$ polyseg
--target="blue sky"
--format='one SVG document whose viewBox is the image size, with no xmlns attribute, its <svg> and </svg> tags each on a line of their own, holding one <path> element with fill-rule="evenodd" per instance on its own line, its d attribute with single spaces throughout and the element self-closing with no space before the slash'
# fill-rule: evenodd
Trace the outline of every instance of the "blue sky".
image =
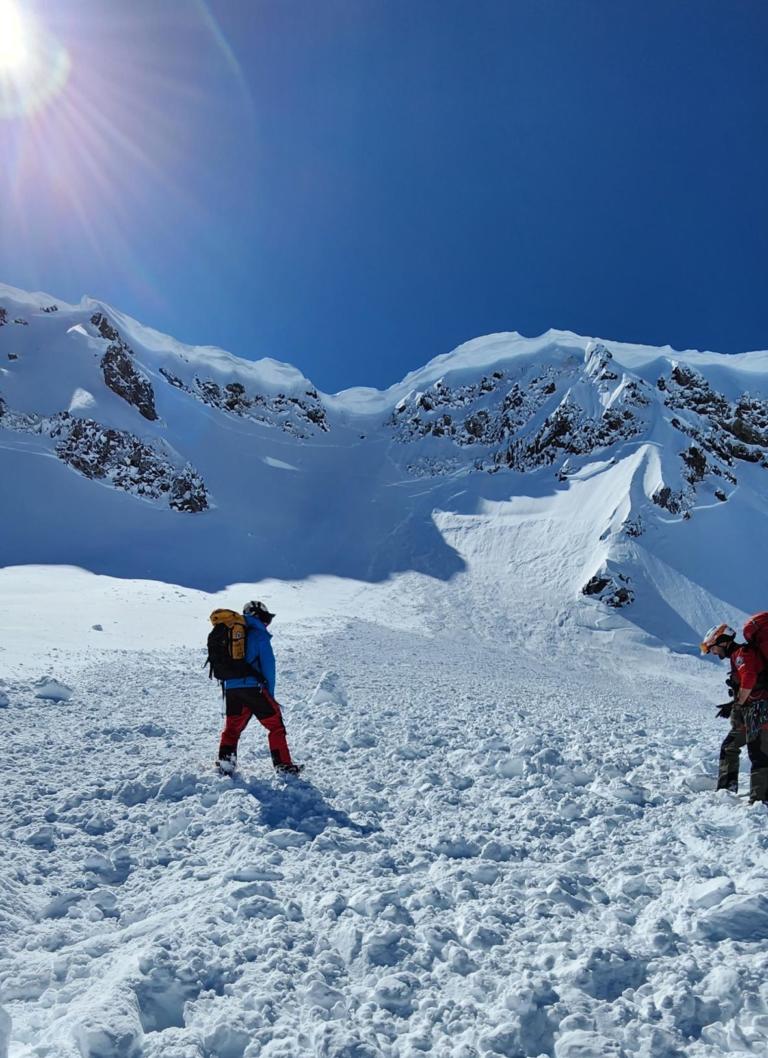
<svg viewBox="0 0 768 1058">
<path fill-rule="evenodd" d="M 733 352 L 768 347 L 768 64 L 768 4 L 760 0 L 202 0 L 32 0 L 27 5 L 49 44 L 68 57 L 68 77 L 36 111 L 0 118 L 0 280 L 73 300 L 91 294 L 184 341 L 216 344 L 249 358 L 267 355 L 292 362 L 326 392 L 361 383 L 383 387 L 470 337 L 504 329 L 535 335 L 552 326 L 599 337 Z"/>
</svg>

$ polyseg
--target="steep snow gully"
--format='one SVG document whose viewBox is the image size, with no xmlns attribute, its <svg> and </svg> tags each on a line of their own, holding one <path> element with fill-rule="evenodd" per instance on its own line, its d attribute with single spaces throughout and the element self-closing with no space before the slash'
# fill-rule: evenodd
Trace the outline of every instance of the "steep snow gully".
<svg viewBox="0 0 768 1058">
<path fill-rule="evenodd" d="M 713 791 L 717 745 L 724 732 L 712 716 L 722 674 L 690 658 L 649 651 L 628 639 L 533 654 L 455 627 L 431 630 L 400 627 L 394 597 L 369 598 L 367 616 L 350 620 L 344 586 L 272 586 L 270 596 L 287 617 L 274 623 L 282 697 L 294 755 L 308 765 L 304 782 L 273 778 L 262 731 L 247 729 L 238 779 L 218 779 L 212 769 L 221 702 L 200 665 L 202 652 L 171 641 L 193 626 L 202 638 L 208 609 L 227 599 L 49 569 L 2 571 L 2 624 L 21 621 L 4 645 L 1 722 L 6 751 L 0 902 L 1 1054 L 16 1058 L 418 1058 L 487 1058 L 656 1058 L 764 1055 L 768 1038 L 766 817 L 762 808 Z M 29 657 L 41 601 L 77 595 L 84 615 L 42 630 L 40 656 Z M 321 624 L 293 615 L 322 612 Z M 46 674 L 61 686 L 39 686 Z"/>
</svg>

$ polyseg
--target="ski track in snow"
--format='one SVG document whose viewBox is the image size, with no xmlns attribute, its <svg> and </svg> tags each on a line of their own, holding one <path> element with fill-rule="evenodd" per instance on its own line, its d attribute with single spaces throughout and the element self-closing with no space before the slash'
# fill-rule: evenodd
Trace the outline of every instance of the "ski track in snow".
<svg viewBox="0 0 768 1058">
<path fill-rule="evenodd" d="M 361 622 L 331 636 L 277 630 L 278 684 L 294 756 L 307 764 L 306 781 L 279 781 L 271 774 L 263 729 L 253 720 L 241 741 L 239 778 L 219 779 L 212 768 L 220 725 L 216 691 L 200 669 L 201 651 L 60 651 L 54 674 L 76 690 L 69 703 L 35 700 L 33 680 L 5 679 L 0 720 L 6 752 L 0 903 L 0 997 L 10 1028 L 10 1058 L 470 1058 L 499 1055 L 508 1058 L 676 1058 L 766 1053 L 768 1038 L 768 858 L 765 808 L 713 790 L 717 748 L 726 728 L 712 719 L 712 708 L 664 679 L 548 662 L 473 643 L 430 639 Z M 346 697 L 308 704 L 322 671 L 336 672 Z M 9 1033 L 0 1012 L 0 1054 Z"/>
</svg>

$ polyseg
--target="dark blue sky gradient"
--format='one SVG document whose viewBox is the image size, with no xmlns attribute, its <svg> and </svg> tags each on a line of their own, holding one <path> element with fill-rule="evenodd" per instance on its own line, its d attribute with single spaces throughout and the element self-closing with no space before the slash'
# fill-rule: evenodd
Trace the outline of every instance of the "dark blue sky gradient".
<svg viewBox="0 0 768 1058">
<path fill-rule="evenodd" d="M 2 174 L 19 192 L 0 203 L 0 280 L 76 299 L 88 292 L 187 342 L 218 344 L 246 358 L 267 355 L 292 362 L 327 392 L 358 383 L 383 386 L 470 337 L 504 329 L 531 335 L 553 327 L 609 338 L 733 352 L 768 347 L 768 63 L 768 5 L 762 0 L 215 0 L 134 0 L 128 6 L 89 0 L 36 0 L 38 16 L 69 48 L 74 65 L 67 91 L 33 119 L 2 123 L 6 156 Z M 77 135 L 90 149 L 69 151 L 70 199 L 61 196 L 61 159 Z M 75 106 L 76 118 L 62 123 L 62 108 Z M 94 112 L 108 120 L 95 136 Z M 35 173 L 20 164 L 33 153 Z"/>
</svg>

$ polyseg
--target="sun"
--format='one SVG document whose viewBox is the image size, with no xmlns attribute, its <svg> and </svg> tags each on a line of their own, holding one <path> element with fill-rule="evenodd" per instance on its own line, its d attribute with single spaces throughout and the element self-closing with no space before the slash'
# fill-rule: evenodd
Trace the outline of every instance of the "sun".
<svg viewBox="0 0 768 1058">
<path fill-rule="evenodd" d="M 71 67 L 69 55 L 63 45 L 48 33 L 43 25 L 16 0 L 0 0 L 0 119 L 18 120 L 30 117 L 56 96 L 65 87 Z"/>
<path fill-rule="evenodd" d="M 21 14 L 16 4 L 11 0 L 0 0 L 0 74 L 16 74 L 22 71 L 27 65 L 29 61 L 29 53 L 27 36 Z"/>
</svg>

